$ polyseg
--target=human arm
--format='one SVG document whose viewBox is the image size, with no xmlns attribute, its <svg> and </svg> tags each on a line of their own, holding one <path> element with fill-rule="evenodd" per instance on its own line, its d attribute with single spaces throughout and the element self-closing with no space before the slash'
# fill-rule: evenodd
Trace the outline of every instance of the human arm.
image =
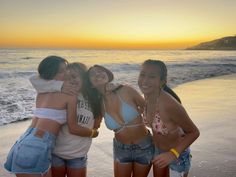
<svg viewBox="0 0 236 177">
<path fill-rule="evenodd" d="M 177 159 L 180 154 L 187 148 L 198 138 L 200 134 L 198 129 L 195 124 L 191 120 L 183 106 L 176 101 L 172 101 L 168 100 L 169 101 L 163 101 L 165 113 L 167 114 L 171 121 L 179 127 L 184 131 L 184 136 L 179 139 L 176 143 L 175 147 L 170 147 L 170 150 L 159 155 L 155 157 L 154 156 L 153 163 L 157 165 L 158 165 L 158 167 L 162 168 L 168 165 L 173 161 Z"/>
<path fill-rule="evenodd" d="M 178 103 L 176 103 L 177 106 L 172 105 L 174 106 L 168 108 L 167 111 L 169 111 L 171 118 L 179 127 L 181 127 L 184 132 L 184 136 L 182 137 L 180 142 L 178 143 L 176 147 L 172 147 L 175 149 L 176 149 L 179 154 L 181 153 L 188 147 L 199 137 L 200 133 L 198 129 L 191 119 L 182 105 Z"/>
<path fill-rule="evenodd" d="M 139 112 L 142 114 L 144 110 L 144 107 L 145 103 L 144 99 L 139 92 L 135 89 L 131 87 L 126 85 L 126 86 L 123 87 L 126 89 L 127 95 L 129 95 L 129 98 L 130 96 L 137 107 Z"/>
<path fill-rule="evenodd" d="M 63 81 L 49 80 L 45 80 L 39 77 L 39 75 L 34 75 L 29 78 L 29 79 L 31 83 L 38 93 L 55 92 L 61 92 L 62 84 L 63 86 Z"/>
<path fill-rule="evenodd" d="M 96 119 L 95 117 L 94 125 L 94 129 L 96 129 L 100 128 L 100 126 L 102 121 L 102 117 L 97 117 Z"/>
<path fill-rule="evenodd" d="M 29 79 L 31 83 L 38 93 L 55 92 L 62 92 L 66 94 L 74 95 L 77 94 L 76 86 L 69 82 L 70 81 L 66 81 L 52 80 L 46 80 L 41 78 L 37 75 L 34 75 L 29 78 Z"/>
<path fill-rule="evenodd" d="M 76 113 L 77 107 L 77 96 L 68 96 L 69 100 L 68 98 L 67 113 L 67 121 L 69 132 L 72 134 L 84 137 L 90 137 L 94 138 L 98 136 L 98 131 L 95 129 L 89 129 L 89 128 L 78 125 L 77 120 L 77 111 Z"/>
</svg>

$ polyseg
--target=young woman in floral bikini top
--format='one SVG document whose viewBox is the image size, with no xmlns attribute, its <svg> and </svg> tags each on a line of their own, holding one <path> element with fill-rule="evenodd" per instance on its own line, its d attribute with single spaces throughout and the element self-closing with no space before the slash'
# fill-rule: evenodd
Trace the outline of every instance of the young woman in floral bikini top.
<svg viewBox="0 0 236 177">
<path fill-rule="evenodd" d="M 146 125 L 151 128 L 152 128 L 153 131 L 158 134 L 162 135 L 166 135 L 170 134 L 175 133 L 178 131 L 181 136 L 184 136 L 184 132 L 181 127 L 178 127 L 172 130 L 169 130 L 164 122 L 162 121 L 158 107 L 159 107 L 159 99 L 157 99 L 157 104 L 153 120 L 150 123 L 147 119 L 147 105 L 145 106 L 143 114 L 143 120 L 145 124 Z"/>
<path fill-rule="evenodd" d="M 187 177 L 190 166 L 190 153 L 189 146 L 197 139 L 199 135 L 199 131 L 190 118 L 181 104 L 178 97 L 170 88 L 166 86 L 167 76 L 167 69 L 165 65 L 162 61 L 156 60 L 146 60 L 142 65 L 138 81 L 138 84 L 145 98 L 146 104 L 144 115 L 144 122 L 152 129 L 153 135 L 153 141 L 155 145 L 155 151 L 153 159 L 153 169 L 154 177 L 175 177 L 173 176 L 182 177 Z"/>
</svg>

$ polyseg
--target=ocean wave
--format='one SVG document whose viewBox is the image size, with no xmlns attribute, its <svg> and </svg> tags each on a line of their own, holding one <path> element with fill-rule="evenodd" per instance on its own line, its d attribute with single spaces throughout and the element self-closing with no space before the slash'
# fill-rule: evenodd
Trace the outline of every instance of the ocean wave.
<svg viewBox="0 0 236 177">
<path fill-rule="evenodd" d="M 20 78 L 24 77 L 22 78 L 27 78 L 31 75 L 36 74 L 36 72 L 32 71 L 17 71 L 19 72 L 15 71 L 8 71 L 10 72 L 4 71 L 0 71 L 0 79 L 5 79 L 16 78 Z"/>
<path fill-rule="evenodd" d="M 31 117 L 20 117 L 16 119 L 12 119 L 11 117 L 6 117 L 2 119 L 0 119 L 0 126 L 1 126 L 11 123 L 22 121 L 27 120 L 33 118 Z M 1 118 L 1 114 L 0 112 L 0 116 Z"/>
<path fill-rule="evenodd" d="M 35 105 L 35 99 L 36 93 L 28 80 L 29 76 L 35 74 L 37 66 L 43 56 L 46 56 L 51 53 L 67 55 L 68 51 L 71 55 L 72 61 L 91 61 L 91 65 L 95 64 L 100 60 L 97 58 L 105 58 L 104 62 L 100 63 L 112 71 L 115 77 L 114 82 L 126 83 L 139 90 L 137 83 L 137 81 L 141 65 L 145 58 L 164 58 L 165 63 L 167 64 L 168 72 L 168 83 L 171 88 L 181 84 L 192 81 L 202 79 L 229 74 L 236 73 L 236 52 L 214 52 L 180 51 L 125 51 L 123 54 L 123 51 L 98 51 L 79 51 L 68 50 L 62 51 L 40 50 L 32 51 L 26 50 L 20 51 L 16 50 L 11 53 L 8 50 L 0 51 L 0 64 L 2 64 L 0 67 L 0 108 L 1 106 L 0 115 L 0 125 L 4 125 L 10 123 L 28 119 L 32 116 L 32 111 Z M 112 57 L 116 58 L 112 60 L 107 59 Z"/>
<path fill-rule="evenodd" d="M 28 57 L 23 57 L 19 59 L 27 60 L 32 59 L 36 59 L 36 57 L 32 57 L 26 56 Z"/>
<path fill-rule="evenodd" d="M 1 109 L 0 114 L 0 125 L 2 125 L 22 120 L 27 119 L 32 115 L 32 111 L 34 106 L 34 102 L 35 92 L 29 82 L 28 79 L 29 76 L 36 73 L 31 71 L 21 71 L 17 72 L 1 72 L 0 77 L 1 92 L 0 99 L 0 105 Z M 236 73 L 236 64 L 224 62 L 224 63 L 213 62 L 213 63 L 200 62 L 195 62 L 177 63 L 172 63 L 174 62 L 167 63 L 168 71 L 168 85 L 172 88 L 180 84 L 196 80 L 229 74 Z M 137 83 L 138 75 L 139 75 L 140 65 L 138 64 L 119 63 L 117 64 L 106 64 L 105 66 L 112 70 L 115 76 L 115 82 L 124 83 L 131 85 L 138 90 L 139 90 Z"/>
</svg>

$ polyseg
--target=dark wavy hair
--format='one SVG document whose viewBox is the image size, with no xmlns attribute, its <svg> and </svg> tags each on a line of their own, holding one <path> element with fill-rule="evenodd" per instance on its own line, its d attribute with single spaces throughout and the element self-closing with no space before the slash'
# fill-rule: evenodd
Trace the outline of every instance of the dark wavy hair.
<svg viewBox="0 0 236 177">
<path fill-rule="evenodd" d="M 96 95 L 96 93 L 94 96 L 94 91 L 90 84 L 89 85 L 87 74 L 88 69 L 86 65 L 82 63 L 78 62 L 74 62 L 74 63 L 69 64 L 67 68 L 70 70 L 78 71 L 83 81 L 82 90 L 82 94 L 84 98 L 88 100 L 89 105 L 90 105 L 95 118 L 101 117 L 102 113 L 101 114 L 101 109 L 99 107 L 100 103 L 99 99 Z"/>
<path fill-rule="evenodd" d="M 41 78 L 46 80 L 50 80 L 54 78 L 58 72 L 60 67 L 60 64 L 65 63 L 67 66 L 68 62 L 66 59 L 65 59 L 61 57 L 57 56 L 49 56 L 47 57 L 41 61 L 38 67 L 38 72 Z"/>
<path fill-rule="evenodd" d="M 149 59 L 145 61 L 144 61 L 142 65 L 153 65 L 158 67 L 159 68 L 160 80 L 163 81 L 167 80 L 167 68 L 164 62 L 160 60 L 155 60 Z M 169 87 L 168 88 L 167 84 L 164 84 L 163 86 L 163 90 L 170 94 L 172 96 L 180 103 L 181 103 L 181 101 L 177 94 Z"/>
<path fill-rule="evenodd" d="M 89 90 L 88 95 L 89 98 L 88 98 L 91 102 L 93 107 L 94 113 L 95 114 L 100 117 L 102 117 L 102 95 L 97 89 L 93 87 L 92 83 L 90 81 L 89 74 L 91 69 L 95 67 L 99 67 L 103 69 L 105 67 L 100 67 L 100 65 L 95 65 L 91 67 L 90 67 L 87 72 L 86 77 L 86 84 Z M 112 75 L 110 75 L 109 80 L 112 80 L 113 78 L 113 74 L 109 71 Z M 107 70 L 105 70 L 107 73 L 108 68 Z"/>
</svg>

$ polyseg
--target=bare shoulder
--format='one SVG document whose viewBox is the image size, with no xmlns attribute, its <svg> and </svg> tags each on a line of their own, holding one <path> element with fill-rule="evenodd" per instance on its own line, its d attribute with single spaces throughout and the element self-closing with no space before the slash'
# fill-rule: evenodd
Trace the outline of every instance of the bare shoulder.
<svg viewBox="0 0 236 177">
<path fill-rule="evenodd" d="M 127 85 L 123 85 L 122 90 L 128 93 L 129 94 L 137 93 L 136 89 L 135 89 L 131 86 Z"/>
<path fill-rule="evenodd" d="M 163 97 L 162 102 L 164 106 L 165 110 L 170 111 L 174 109 L 181 109 L 183 108 L 181 104 L 172 96 L 168 93 L 164 91 L 162 95 Z"/>
<path fill-rule="evenodd" d="M 77 99 L 77 95 L 71 95 L 63 93 L 61 93 L 64 99 L 71 102 L 72 101 L 76 101 Z"/>
<path fill-rule="evenodd" d="M 77 97 L 75 96 L 68 95 L 63 93 L 55 92 L 51 93 L 41 93 L 37 95 L 36 104 L 39 107 L 47 107 L 59 109 L 65 108 L 65 105 L 70 104 L 75 104 L 77 100 Z"/>
<path fill-rule="evenodd" d="M 60 92 L 55 92 L 51 93 L 51 95 L 52 98 L 57 98 L 57 100 L 68 102 L 69 102 L 77 100 L 77 95 L 71 95 Z"/>
<path fill-rule="evenodd" d="M 139 105 L 144 105 L 144 99 L 138 91 L 131 86 L 127 85 L 125 85 L 122 89 L 121 93 L 127 98 L 129 98 L 129 99 L 134 101 Z"/>
</svg>

